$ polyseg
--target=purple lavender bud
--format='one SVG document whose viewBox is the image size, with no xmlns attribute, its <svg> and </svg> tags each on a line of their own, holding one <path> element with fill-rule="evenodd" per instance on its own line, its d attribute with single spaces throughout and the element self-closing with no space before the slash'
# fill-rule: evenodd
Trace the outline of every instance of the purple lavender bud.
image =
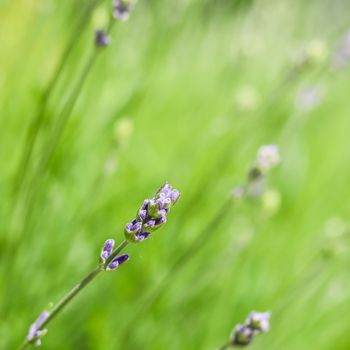
<svg viewBox="0 0 350 350">
<path fill-rule="evenodd" d="M 239 325 L 238 324 L 236 328 L 234 331 L 231 336 L 231 341 L 232 345 L 239 346 L 245 346 L 249 345 L 252 341 L 253 340 L 254 332 L 251 328 L 245 326 Z"/>
<path fill-rule="evenodd" d="M 138 213 L 137 217 L 139 221 L 144 221 L 147 217 L 148 214 L 146 209 L 140 209 L 138 212 Z"/>
<path fill-rule="evenodd" d="M 152 219 L 148 221 L 144 224 L 143 228 L 151 232 L 156 230 L 162 226 L 162 225 L 166 223 L 167 219 L 165 215 L 159 218 L 153 219 Z"/>
<path fill-rule="evenodd" d="M 95 33 L 95 45 L 98 47 L 105 47 L 109 45 L 111 41 L 111 40 L 107 33 L 103 30 L 97 30 Z"/>
<path fill-rule="evenodd" d="M 137 220 L 139 221 L 143 221 L 147 218 L 148 214 L 148 207 L 150 200 L 148 199 L 144 200 L 144 201 L 137 214 Z"/>
<path fill-rule="evenodd" d="M 255 331 L 259 332 L 264 333 L 268 332 L 270 327 L 269 322 L 269 321 L 271 314 L 270 312 L 258 312 L 252 311 L 254 312 L 251 312 L 247 319 L 245 323 L 245 325 Z"/>
<path fill-rule="evenodd" d="M 138 220 L 134 220 L 130 223 L 126 224 L 124 232 L 125 236 L 125 237 L 129 242 L 133 242 L 135 243 L 139 241 L 138 237 L 136 236 L 142 232 L 142 222 L 136 221 Z"/>
<path fill-rule="evenodd" d="M 113 16 L 118 20 L 124 21 L 128 19 L 131 12 L 134 6 L 136 1 L 134 0 L 114 0 L 113 3 Z"/>
<path fill-rule="evenodd" d="M 129 233 L 135 234 L 136 233 L 141 230 L 143 224 L 135 220 L 134 220 L 130 223 L 129 223 L 125 226 L 125 230 Z"/>
<path fill-rule="evenodd" d="M 148 237 L 149 239 L 150 233 L 148 232 L 142 232 L 135 234 L 135 238 L 137 242 L 140 242 L 146 240 Z"/>
<path fill-rule="evenodd" d="M 40 329 L 43 324 L 50 314 L 48 311 L 45 311 L 40 314 L 38 318 L 35 322 L 30 325 L 29 331 L 27 335 L 27 339 L 28 341 L 36 346 L 40 346 L 41 342 L 40 338 L 41 338 L 46 334 L 47 330 L 45 329 L 42 330 Z"/>
<path fill-rule="evenodd" d="M 106 271 L 111 271 L 116 269 L 122 264 L 129 260 L 129 256 L 128 254 L 125 254 L 118 256 L 112 260 L 112 262 L 107 266 Z"/>
<path fill-rule="evenodd" d="M 107 239 L 102 249 L 100 256 L 100 261 L 104 263 L 108 258 L 111 254 L 113 250 L 115 242 L 113 239 Z"/>
<path fill-rule="evenodd" d="M 177 190 L 175 189 L 171 191 L 170 196 L 170 198 L 173 206 L 176 203 L 180 196 L 180 192 Z"/>
<path fill-rule="evenodd" d="M 144 228 L 150 229 L 152 230 L 155 226 L 156 221 L 152 219 L 153 220 L 150 220 L 144 224 Z"/>
<path fill-rule="evenodd" d="M 171 207 L 172 203 L 171 199 L 169 198 L 171 197 L 160 197 L 158 200 L 157 198 L 158 204 L 159 209 L 167 209 Z"/>
<path fill-rule="evenodd" d="M 156 198 L 163 197 L 169 197 L 171 193 L 172 189 L 172 186 L 170 184 L 166 183 L 157 191 Z"/>
<path fill-rule="evenodd" d="M 166 223 L 167 219 L 166 215 L 165 215 L 160 218 L 155 220 L 155 225 L 157 228 L 161 225 L 165 223 Z"/>
</svg>

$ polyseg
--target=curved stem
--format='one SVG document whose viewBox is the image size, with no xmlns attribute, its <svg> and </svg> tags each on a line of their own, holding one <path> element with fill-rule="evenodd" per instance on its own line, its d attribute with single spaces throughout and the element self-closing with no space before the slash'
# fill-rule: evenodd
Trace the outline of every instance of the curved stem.
<svg viewBox="0 0 350 350">
<path fill-rule="evenodd" d="M 50 311 L 48 316 L 45 321 L 41 324 L 40 329 L 41 330 L 51 322 L 69 303 L 76 295 L 92 281 L 93 281 L 98 274 L 104 271 L 106 266 L 128 245 L 128 241 L 124 240 L 123 242 L 119 244 L 117 248 L 113 251 L 109 258 L 108 258 L 104 264 L 98 266 L 88 274 L 79 282 L 57 303 L 54 306 Z M 31 345 L 27 339 L 21 344 L 19 350 L 23 350 L 27 348 L 27 347 Z"/>
</svg>

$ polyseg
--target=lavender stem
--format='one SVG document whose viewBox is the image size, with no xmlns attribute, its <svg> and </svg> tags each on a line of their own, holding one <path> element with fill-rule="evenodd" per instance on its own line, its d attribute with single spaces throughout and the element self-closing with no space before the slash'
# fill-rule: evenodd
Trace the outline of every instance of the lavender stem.
<svg viewBox="0 0 350 350">
<path fill-rule="evenodd" d="M 50 321 L 54 319 L 76 295 L 94 279 L 100 272 L 104 271 L 108 264 L 128 245 L 128 241 L 124 240 L 112 253 L 109 257 L 104 264 L 98 266 L 88 274 L 67 293 L 50 311 L 49 315 L 43 323 L 41 324 L 40 329 L 42 329 L 50 323 Z M 32 344 L 30 344 L 27 339 L 23 343 L 19 349 L 19 350 L 23 350 Z"/>
</svg>

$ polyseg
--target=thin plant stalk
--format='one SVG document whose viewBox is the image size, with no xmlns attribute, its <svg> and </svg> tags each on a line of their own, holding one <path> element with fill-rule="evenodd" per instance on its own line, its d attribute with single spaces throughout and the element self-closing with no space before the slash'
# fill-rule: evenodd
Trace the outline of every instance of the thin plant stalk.
<svg viewBox="0 0 350 350">
<path fill-rule="evenodd" d="M 96 47 L 92 53 L 85 66 L 71 95 L 58 117 L 58 124 L 56 130 L 54 130 L 54 134 L 50 137 L 50 143 L 45 146 L 45 152 L 38 166 L 37 172 L 40 173 L 45 171 L 45 169 L 49 164 L 53 156 L 58 143 L 61 137 L 65 127 L 69 119 L 86 81 L 93 66 L 96 61 L 99 51 Z M 109 33 L 111 30 L 115 21 L 111 18 L 106 32 Z M 33 176 L 36 177 L 37 173 Z"/>
<path fill-rule="evenodd" d="M 89 15 L 102 0 L 94 0 L 86 9 L 82 15 L 76 29 L 72 34 L 68 44 L 62 56 L 62 58 L 52 78 L 44 92 L 41 98 L 40 108 L 36 116 L 28 128 L 24 145 L 23 150 L 14 182 L 14 187 L 13 189 L 15 193 L 19 193 L 24 183 L 28 168 L 40 129 L 46 113 L 48 101 L 70 56 L 74 48 L 77 41 L 77 38 L 88 22 Z M 16 215 L 22 202 L 16 195 L 15 197 L 17 198 L 13 205 L 12 214 L 10 221 L 10 225 L 9 232 L 13 233 L 12 228 L 17 219 Z M 9 244 L 11 253 L 12 254 L 11 244 Z M 15 233 L 11 235 L 17 238 Z M 33 176 L 34 180 L 37 177 Z M 26 199 L 24 198 L 24 204 Z"/>
<path fill-rule="evenodd" d="M 46 326 L 63 311 L 68 304 L 89 284 L 102 272 L 105 270 L 105 269 L 114 258 L 128 245 L 128 241 L 124 240 L 112 253 L 109 257 L 104 263 L 99 265 L 89 273 L 79 282 L 58 302 L 53 307 L 50 311 L 49 315 L 46 319 L 41 325 L 42 330 Z M 22 350 L 26 349 L 31 346 L 30 342 L 26 339 L 22 344 L 18 350 Z"/>
<path fill-rule="evenodd" d="M 58 125 L 50 139 L 49 144 L 45 146 L 45 152 L 40 161 L 36 171 L 32 177 L 32 182 L 29 191 L 24 200 L 25 202 L 24 206 L 25 210 L 23 220 L 22 229 L 17 238 L 16 244 L 11 244 L 10 251 L 11 256 L 14 256 L 20 247 L 20 242 L 19 238 L 22 236 L 24 227 L 28 227 L 28 223 L 30 219 L 30 216 L 34 207 L 33 203 L 40 192 L 40 186 L 42 183 L 43 176 L 47 167 L 51 161 L 58 143 L 61 137 L 65 127 L 87 78 L 97 58 L 98 51 L 94 50 L 86 64 L 72 94 L 68 100 L 58 118 Z M 112 18 L 107 30 L 110 31 L 114 22 Z"/>
<path fill-rule="evenodd" d="M 7 250 L 9 256 L 15 256 L 19 250 L 23 241 L 19 239 L 23 236 L 25 228 L 29 227 L 29 223 L 32 211 L 35 206 L 35 200 L 38 198 L 41 188 L 43 176 L 54 154 L 57 145 L 64 130 L 66 124 L 71 114 L 86 80 L 97 58 L 99 52 L 97 48 L 95 48 L 82 71 L 77 83 L 70 97 L 58 117 L 58 127 L 54 130 L 54 134 L 50 139 L 50 144 L 45 146 L 45 152 L 39 163 L 36 171 L 33 175 L 31 185 L 24 199 L 24 214 L 21 227 L 18 233 L 14 234 Z M 14 267 L 13 263 L 12 263 L 5 269 L 8 280 L 9 278 L 10 280 L 11 272 Z M 111 31 L 115 20 L 111 17 L 106 31 L 108 35 Z M 4 305 L 5 313 L 7 308 L 10 305 Z M 10 291 L 11 284 L 7 289 Z M 8 261 L 12 261 L 9 258 Z"/>
<path fill-rule="evenodd" d="M 228 343 L 224 345 L 217 349 L 220 350 L 224 350 L 228 349 L 231 345 L 232 344 Z"/>
<path fill-rule="evenodd" d="M 29 164 L 38 134 L 45 116 L 48 101 L 69 58 L 77 41 L 77 37 L 88 22 L 89 15 L 95 8 L 101 0 L 94 0 L 82 15 L 76 29 L 72 34 L 68 44 L 56 69 L 51 80 L 41 96 L 40 108 L 36 116 L 28 128 L 22 154 L 14 183 L 14 190 L 15 192 L 19 191 L 22 186 L 24 180 L 28 165 Z"/>
</svg>

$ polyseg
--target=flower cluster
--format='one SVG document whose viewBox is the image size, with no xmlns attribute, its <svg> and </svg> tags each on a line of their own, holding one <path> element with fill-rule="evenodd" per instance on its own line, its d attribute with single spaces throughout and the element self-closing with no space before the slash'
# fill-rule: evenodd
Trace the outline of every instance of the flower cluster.
<svg viewBox="0 0 350 350">
<path fill-rule="evenodd" d="M 261 333 L 265 333 L 269 331 L 269 319 L 272 313 L 268 312 L 261 312 L 263 313 L 253 311 L 250 314 L 244 324 L 245 325 L 237 325 L 231 336 L 230 343 L 233 346 L 246 346 L 250 344 L 256 335 Z"/>
<path fill-rule="evenodd" d="M 100 260 L 102 264 L 105 264 L 107 260 L 111 255 L 112 254 L 115 243 L 116 242 L 112 239 L 107 239 L 102 249 L 100 256 Z M 117 269 L 120 265 L 129 260 L 129 255 L 127 254 L 123 254 L 118 256 L 117 256 L 106 266 L 105 270 L 107 271 L 111 271 Z"/>
<path fill-rule="evenodd" d="M 148 238 L 152 232 L 158 229 L 166 223 L 168 214 L 171 208 L 177 201 L 180 195 L 179 191 L 172 188 L 173 187 L 166 182 L 157 192 L 154 198 L 150 199 L 146 199 L 138 211 L 134 220 L 126 225 L 124 231 L 126 240 L 129 242 L 136 243 L 140 242 Z"/>
<path fill-rule="evenodd" d="M 48 317 L 49 315 L 49 311 L 45 311 L 40 314 L 40 315 L 37 320 L 33 323 L 31 325 L 29 329 L 29 331 L 26 338 L 28 342 L 37 347 L 41 345 L 41 338 L 47 333 L 47 329 L 43 329 L 43 330 L 40 329 Z"/>
</svg>

